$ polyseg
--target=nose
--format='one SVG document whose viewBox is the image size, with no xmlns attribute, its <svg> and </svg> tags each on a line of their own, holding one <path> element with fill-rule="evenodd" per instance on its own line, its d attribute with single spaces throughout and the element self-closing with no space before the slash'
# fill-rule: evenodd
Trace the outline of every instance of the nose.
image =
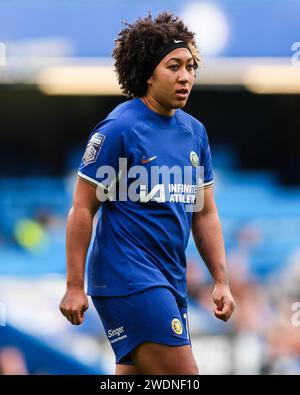
<svg viewBox="0 0 300 395">
<path fill-rule="evenodd" d="M 185 83 L 189 81 L 190 77 L 189 73 L 188 72 L 185 67 L 181 67 L 179 71 L 178 81 L 181 83 Z"/>
</svg>

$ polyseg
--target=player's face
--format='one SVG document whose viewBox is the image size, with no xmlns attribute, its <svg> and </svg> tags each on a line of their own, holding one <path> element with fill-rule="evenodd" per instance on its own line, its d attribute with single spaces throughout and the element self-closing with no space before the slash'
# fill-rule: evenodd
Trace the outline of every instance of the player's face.
<svg viewBox="0 0 300 395">
<path fill-rule="evenodd" d="M 168 109 L 172 109 L 181 108 L 185 106 L 195 80 L 195 75 L 194 60 L 189 50 L 185 48 L 180 48 L 171 52 L 161 61 L 148 81 L 149 87 L 147 93 L 152 96 L 152 98 L 159 102 L 159 104 Z"/>
</svg>

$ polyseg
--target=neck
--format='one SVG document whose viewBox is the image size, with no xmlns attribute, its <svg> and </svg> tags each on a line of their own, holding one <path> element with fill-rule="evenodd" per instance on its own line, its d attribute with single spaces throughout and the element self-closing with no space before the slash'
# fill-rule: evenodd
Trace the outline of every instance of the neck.
<svg viewBox="0 0 300 395">
<path fill-rule="evenodd" d="M 167 108 L 161 104 L 161 103 L 151 96 L 150 95 L 146 95 L 140 98 L 147 107 L 153 111 L 161 115 L 169 116 L 171 117 L 174 113 L 175 111 L 176 110 Z"/>
</svg>

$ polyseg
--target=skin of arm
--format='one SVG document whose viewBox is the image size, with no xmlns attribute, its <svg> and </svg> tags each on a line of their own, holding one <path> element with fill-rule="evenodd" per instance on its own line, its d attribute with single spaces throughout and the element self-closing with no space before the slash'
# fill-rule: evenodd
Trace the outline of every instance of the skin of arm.
<svg viewBox="0 0 300 395">
<path fill-rule="evenodd" d="M 74 325 L 80 325 L 84 320 L 84 313 L 88 308 L 88 299 L 84 289 L 84 274 L 86 257 L 92 234 L 93 223 L 93 219 L 97 211 L 101 204 L 96 195 L 96 187 L 78 177 L 76 183 L 73 198 L 73 203 L 68 215 L 66 230 L 66 245 L 67 275 L 66 290 L 59 307 L 62 314 Z"/>
<path fill-rule="evenodd" d="M 213 279 L 215 284 L 213 292 L 213 300 L 216 306 L 214 313 L 217 318 L 226 321 L 231 317 L 235 307 L 235 303 L 230 290 L 227 269 L 226 257 L 223 237 L 221 225 L 217 209 L 214 198 L 213 187 L 204 189 L 204 203 L 202 211 L 193 212 L 192 223 L 192 232 L 195 243 L 199 253 L 207 266 Z"/>
</svg>

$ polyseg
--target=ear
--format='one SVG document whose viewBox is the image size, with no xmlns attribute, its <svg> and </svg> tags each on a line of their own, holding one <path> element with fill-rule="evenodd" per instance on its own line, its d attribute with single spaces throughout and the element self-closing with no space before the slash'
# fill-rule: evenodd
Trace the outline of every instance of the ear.
<svg viewBox="0 0 300 395">
<path fill-rule="evenodd" d="M 151 86 L 153 82 L 153 75 L 151 75 L 149 79 L 148 77 L 147 83 L 150 87 Z"/>
</svg>

